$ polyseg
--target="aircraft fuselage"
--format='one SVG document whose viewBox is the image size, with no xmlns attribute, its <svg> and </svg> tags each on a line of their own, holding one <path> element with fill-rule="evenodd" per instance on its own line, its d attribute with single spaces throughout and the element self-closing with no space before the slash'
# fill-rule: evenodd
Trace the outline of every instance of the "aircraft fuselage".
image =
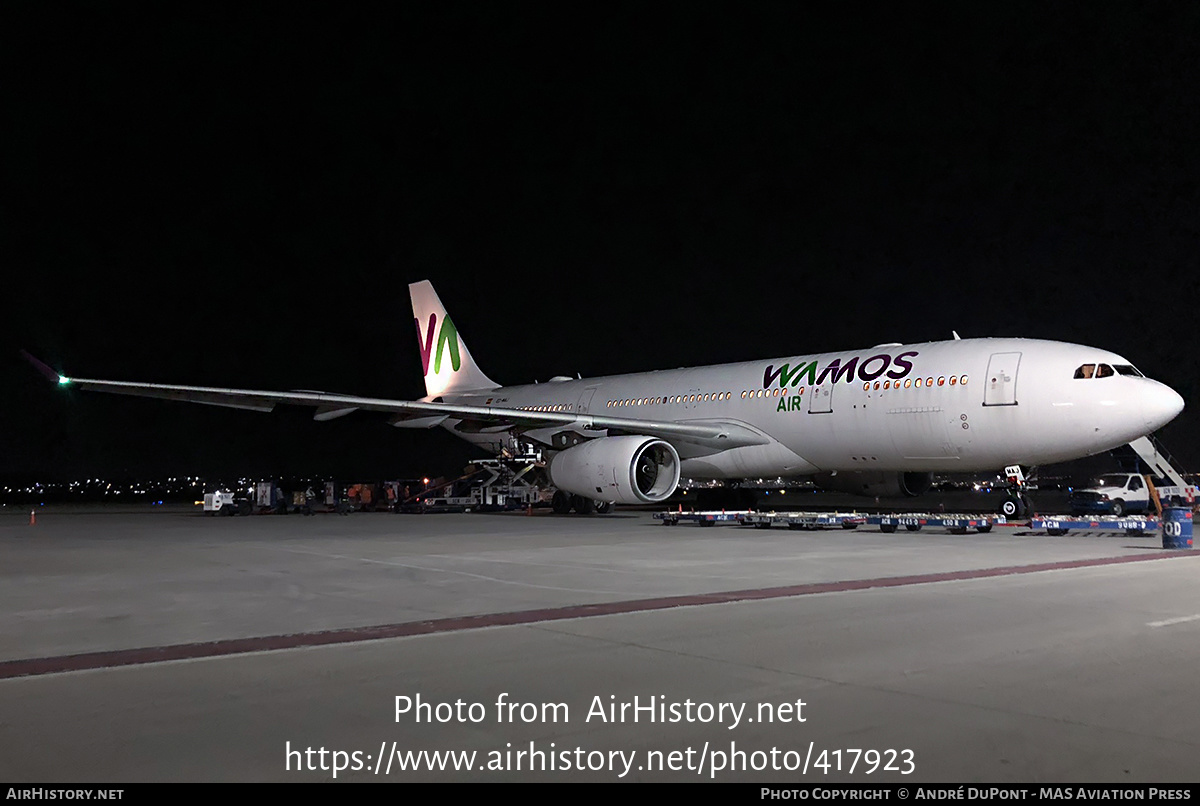
<svg viewBox="0 0 1200 806">
<path fill-rule="evenodd" d="M 684 474 L 700 479 L 765 475 L 803 475 L 826 471 L 989 471 L 1013 464 L 1033 465 L 1064 461 L 1112 449 L 1161 427 L 1182 410 L 1183 400 L 1166 385 L 1141 376 L 1126 359 L 1107 351 L 1074 344 L 1026 339 L 966 339 L 909 345 L 887 345 L 861 350 L 508 387 L 445 396 L 445 402 L 677 422 L 734 421 L 762 434 L 767 444 L 720 450 L 699 444 L 677 443 Z M 463 433 L 453 419 L 445 425 L 460 436 L 490 449 L 510 446 L 511 432 Z M 548 444 L 559 427 L 528 431 L 528 438 Z M 1081 367 L 1091 365 L 1091 377 L 1075 377 Z M 1099 366 L 1122 368 L 1097 378 Z M 576 427 L 585 436 L 599 435 Z"/>
</svg>

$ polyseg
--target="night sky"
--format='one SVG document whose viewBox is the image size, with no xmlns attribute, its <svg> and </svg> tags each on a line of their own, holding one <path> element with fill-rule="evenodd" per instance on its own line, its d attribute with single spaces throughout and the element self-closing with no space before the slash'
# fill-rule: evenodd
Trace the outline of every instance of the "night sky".
<svg viewBox="0 0 1200 806">
<path fill-rule="evenodd" d="M 8 3 L 0 13 L 3 303 L 0 348 L 0 475 L 243 474 L 379 478 L 455 472 L 472 453 L 448 433 L 395 430 L 366 414 L 318 425 L 300 408 L 269 415 L 55 389 L 18 357 L 22 347 L 70 376 L 269 389 L 305 389 L 410 399 L 424 394 L 406 284 L 431 279 L 483 370 L 502 384 L 714 363 L 964 336 L 1021 336 L 1078 342 L 1117 351 L 1185 396 L 1189 407 L 1161 436 L 1187 469 L 1200 470 L 1200 378 L 1193 324 L 1200 250 L 1200 7 L 1195 4 L 888 4 L 817 11 L 808 4 L 399 4 L 389 13 L 352 4 L 215 6 Z"/>
</svg>

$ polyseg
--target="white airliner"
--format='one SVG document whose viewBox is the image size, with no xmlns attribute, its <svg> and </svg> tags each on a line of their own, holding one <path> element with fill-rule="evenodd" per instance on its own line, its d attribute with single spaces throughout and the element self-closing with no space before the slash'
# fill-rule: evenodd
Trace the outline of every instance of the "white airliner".
<svg viewBox="0 0 1200 806">
<path fill-rule="evenodd" d="M 391 412 L 393 426 L 426 428 L 439 426 L 495 454 L 519 455 L 532 446 L 547 455 L 557 511 L 605 509 L 612 503 L 658 503 L 672 495 L 681 477 L 724 479 L 813 475 L 823 487 L 871 495 L 917 495 L 929 488 L 934 472 L 976 472 L 1065 461 L 1113 449 L 1157 430 L 1180 413 L 1185 402 L 1173 389 L 1143 376 L 1127 359 L 1102 349 L 1050 341 L 1014 339 L 966 339 L 916 344 L 886 344 L 867 349 L 587 379 L 553 378 L 547 383 L 500 387 L 478 368 L 428 280 L 409 285 L 428 395 L 422 401 L 401 401 L 305 391 L 278 392 L 94 380 L 58 376 L 58 382 L 85 389 L 269 411 L 278 403 L 317 406 L 315 420 L 328 420 L 359 410 Z M 1023 514 L 1025 503 L 1014 495 L 1000 509 L 1006 514 Z"/>
</svg>

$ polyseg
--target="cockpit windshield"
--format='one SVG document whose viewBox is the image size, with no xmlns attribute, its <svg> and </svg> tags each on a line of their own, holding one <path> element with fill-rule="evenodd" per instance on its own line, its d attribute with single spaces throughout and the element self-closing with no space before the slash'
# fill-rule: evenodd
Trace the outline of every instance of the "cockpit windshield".
<svg viewBox="0 0 1200 806">
<path fill-rule="evenodd" d="M 1125 364 L 1112 365 L 1104 364 L 1089 364 L 1080 365 L 1074 372 L 1074 379 L 1084 379 L 1112 377 L 1116 374 L 1135 377 L 1144 377 L 1142 373 L 1131 365 Z"/>
</svg>

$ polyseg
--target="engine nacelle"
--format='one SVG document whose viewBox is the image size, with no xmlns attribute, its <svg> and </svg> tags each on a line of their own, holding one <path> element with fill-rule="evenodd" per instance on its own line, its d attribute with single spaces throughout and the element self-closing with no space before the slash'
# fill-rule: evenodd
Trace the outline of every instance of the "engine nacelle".
<svg viewBox="0 0 1200 806">
<path fill-rule="evenodd" d="M 847 472 L 818 474 L 814 479 L 819 488 L 859 495 L 877 497 L 916 497 L 929 491 L 933 482 L 933 474 L 928 472 L 851 471 Z"/>
<path fill-rule="evenodd" d="M 650 436 L 621 436 L 594 439 L 569 448 L 553 456 L 547 469 L 552 483 L 561 490 L 599 501 L 633 504 L 656 503 L 664 501 L 676 490 L 680 477 L 680 459 L 675 449 L 665 441 Z"/>
</svg>

